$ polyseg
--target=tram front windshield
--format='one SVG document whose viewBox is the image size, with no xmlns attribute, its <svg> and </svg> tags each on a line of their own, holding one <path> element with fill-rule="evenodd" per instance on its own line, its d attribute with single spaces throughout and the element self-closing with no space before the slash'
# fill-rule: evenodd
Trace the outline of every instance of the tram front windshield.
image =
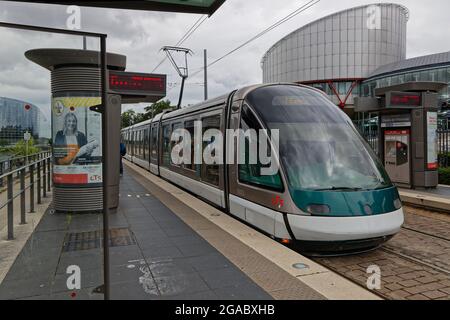
<svg viewBox="0 0 450 320">
<path fill-rule="evenodd" d="M 303 190 L 318 191 L 335 190 L 352 191 L 380 189 L 393 186 L 384 168 L 374 153 L 358 132 L 347 115 L 320 93 L 307 88 L 290 85 L 275 85 L 257 89 L 248 95 L 247 101 L 255 110 L 263 120 L 269 129 L 278 129 L 280 139 L 279 143 L 281 161 L 285 169 L 291 190 Z"/>
</svg>

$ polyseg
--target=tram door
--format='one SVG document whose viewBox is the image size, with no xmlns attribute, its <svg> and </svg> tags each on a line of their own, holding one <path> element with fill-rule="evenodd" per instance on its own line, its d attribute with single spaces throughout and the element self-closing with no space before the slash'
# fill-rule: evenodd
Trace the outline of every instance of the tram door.
<svg viewBox="0 0 450 320">
<path fill-rule="evenodd" d="M 395 183 L 410 184 L 410 130 L 387 130 L 385 133 L 385 144 L 384 148 L 385 156 L 385 167 L 391 179 Z"/>
</svg>

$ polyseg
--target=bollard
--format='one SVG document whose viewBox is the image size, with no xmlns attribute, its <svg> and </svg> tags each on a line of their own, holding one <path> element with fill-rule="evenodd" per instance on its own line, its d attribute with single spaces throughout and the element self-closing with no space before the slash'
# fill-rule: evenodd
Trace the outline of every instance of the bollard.
<svg viewBox="0 0 450 320">
<path fill-rule="evenodd" d="M 14 210 L 13 188 L 13 174 L 9 174 L 7 178 L 7 197 L 8 201 L 7 210 L 7 234 L 8 232 L 7 240 L 13 240 L 14 238 L 14 234 L 13 230 L 14 224 L 14 214 L 13 216 Z"/>
<path fill-rule="evenodd" d="M 30 175 L 30 213 L 34 213 L 35 212 L 34 207 L 34 196 L 35 192 L 34 175 L 34 165 L 31 165 L 29 169 Z"/>
<path fill-rule="evenodd" d="M 20 224 L 22 225 L 26 224 L 26 217 L 25 213 L 26 209 L 25 204 L 26 199 L 25 186 L 25 182 L 26 170 L 24 169 L 23 168 L 20 172 L 20 196 L 21 216 L 21 220 Z"/>
<path fill-rule="evenodd" d="M 42 204 L 41 193 L 41 163 L 39 162 L 37 162 L 37 202 L 38 204 Z"/>
</svg>

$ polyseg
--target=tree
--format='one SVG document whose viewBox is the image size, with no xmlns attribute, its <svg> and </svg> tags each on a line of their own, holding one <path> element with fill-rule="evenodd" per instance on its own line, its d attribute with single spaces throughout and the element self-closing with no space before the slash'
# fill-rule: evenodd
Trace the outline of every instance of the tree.
<svg viewBox="0 0 450 320">
<path fill-rule="evenodd" d="M 126 128 L 135 124 L 136 112 L 133 110 L 129 110 L 124 112 L 123 112 L 121 116 L 121 120 L 122 128 Z"/>
<path fill-rule="evenodd" d="M 121 117 L 122 129 L 144 121 L 148 120 L 157 115 L 165 110 L 169 109 L 174 108 L 169 100 L 163 100 L 165 101 L 160 101 L 153 104 L 145 108 L 145 113 L 138 113 L 132 109 L 122 113 Z"/>
<path fill-rule="evenodd" d="M 15 146 L 11 148 L 11 151 L 14 155 L 19 156 L 23 156 L 35 154 L 41 151 L 40 150 L 39 148 L 35 146 L 35 142 L 33 138 L 27 142 L 24 140 L 17 142 Z M 28 150 L 27 147 L 27 143 L 28 145 Z"/>
<path fill-rule="evenodd" d="M 7 144 L 9 144 L 7 140 L 3 139 L 0 139 L 0 147 L 5 147 L 9 145 Z"/>
<path fill-rule="evenodd" d="M 166 99 L 168 100 L 163 100 L 152 104 L 152 105 L 145 108 L 145 112 L 146 112 L 145 116 L 147 119 L 151 119 L 153 115 L 154 116 L 155 116 L 161 113 L 165 110 L 172 108 L 170 100 Z"/>
</svg>

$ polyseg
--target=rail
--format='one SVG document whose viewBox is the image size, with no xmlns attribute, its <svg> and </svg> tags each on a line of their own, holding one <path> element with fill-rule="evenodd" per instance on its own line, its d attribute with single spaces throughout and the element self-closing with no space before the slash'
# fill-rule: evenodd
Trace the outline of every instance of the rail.
<svg viewBox="0 0 450 320">
<path fill-rule="evenodd" d="M 0 211 L 7 207 L 7 240 L 14 240 L 14 200 L 20 196 L 20 225 L 26 224 L 26 191 L 29 190 L 29 201 L 30 213 L 35 212 L 35 200 L 37 197 L 37 204 L 42 204 L 42 198 L 47 198 L 47 192 L 51 192 L 51 161 L 52 157 L 51 154 L 34 161 L 19 168 L 10 171 L 0 176 L 0 179 L 6 179 L 7 183 L 6 189 L 7 191 L 7 199 L 5 203 L 0 203 Z M 14 194 L 14 176 L 17 175 L 20 182 L 20 191 Z M 26 180 L 27 174 L 29 177 L 29 184 L 26 186 Z"/>
</svg>

